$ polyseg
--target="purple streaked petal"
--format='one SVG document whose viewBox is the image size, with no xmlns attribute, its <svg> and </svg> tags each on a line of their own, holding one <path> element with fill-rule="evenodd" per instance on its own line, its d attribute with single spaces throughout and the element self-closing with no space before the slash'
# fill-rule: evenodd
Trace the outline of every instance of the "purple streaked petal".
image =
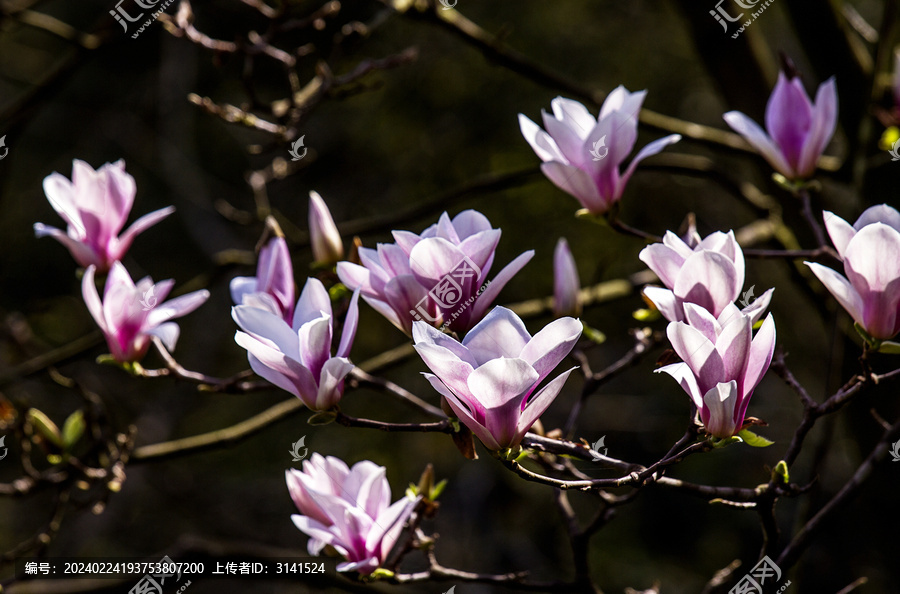
<svg viewBox="0 0 900 594">
<path fill-rule="evenodd" d="M 297 333 L 293 331 L 281 317 L 272 312 L 242 305 L 232 307 L 232 317 L 241 329 L 249 335 L 257 339 L 263 339 L 270 343 L 286 356 L 295 361 L 300 361 L 299 339 Z"/>
<path fill-rule="evenodd" d="M 42 223 L 35 223 L 33 228 L 37 238 L 49 236 L 59 241 L 62 245 L 68 249 L 72 256 L 80 266 L 87 267 L 93 265 L 99 267 L 101 271 L 107 271 L 107 262 L 105 254 L 97 254 L 90 246 L 71 237 L 61 230 L 53 227 L 43 225 Z"/>
<path fill-rule="evenodd" d="M 467 333 L 462 343 L 470 352 L 478 364 L 482 365 L 488 361 L 500 357 L 517 358 L 531 339 L 530 335 L 521 319 L 513 311 L 501 306 L 496 306 L 486 317 Z"/>
<path fill-rule="evenodd" d="M 327 410 L 331 408 L 340 401 L 343 394 L 343 382 L 346 377 L 352 370 L 354 366 L 348 359 L 340 357 L 335 357 L 327 360 L 323 365 L 321 369 L 316 399 L 316 410 Z"/>
<path fill-rule="evenodd" d="M 146 320 L 146 326 L 152 327 L 174 318 L 183 316 L 191 312 L 202 304 L 210 297 L 210 292 L 204 289 L 192 292 L 165 302 L 159 305 L 148 312 Z M 160 295 L 159 299 L 165 299 L 162 289 L 158 289 Z M 163 281 L 158 285 L 162 285 L 167 281 Z"/>
<path fill-rule="evenodd" d="M 838 107 L 838 99 L 835 78 L 831 77 L 819 86 L 817 92 L 809 130 L 806 136 L 799 159 L 798 172 L 801 176 L 806 177 L 814 173 L 817 161 L 824 151 L 836 130 Z"/>
<path fill-rule="evenodd" d="M 667 373 L 677 381 L 682 388 L 691 398 L 695 406 L 700 410 L 703 406 L 703 396 L 693 372 L 686 363 L 681 362 L 668 365 L 655 370 L 655 373 Z"/>
<path fill-rule="evenodd" d="M 490 283 L 478 297 L 472 306 L 472 313 L 471 320 L 477 320 L 482 317 L 487 309 L 498 296 L 500 292 L 511 279 L 531 260 L 534 255 L 534 250 L 528 250 L 518 256 L 501 270 L 490 282 Z"/>
<path fill-rule="evenodd" d="M 812 105 L 799 77 L 789 79 L 781 71 L 774 89 L 767 104 L 765 117 L 766 129 L 786 160 L 798 175 L 805 176 L 800 168 L 802 151 L 813 121 Z"/>
<path fill-rule="evenodd" d="M 602 197 L 595 181 L 588 173 L 572 165 L 554 161 L 541 164 L 541 170 L 550 181 L 560 189 L 576 198 L 583 207 L 587 209 L 593 214 L 604 214 L 608 209 L 611 202 L 611 197 Z"/>
<path fill-rule="evenodd" d="M 656 154 L 660 152 L 668 146 L 681 140 L 681 135 L 677 134 L 672 134 L 654 141 L 644 146 L 632 160 L 621 178 L 620 186 L 627 184 L 639 163 L 646 158 Z"/>
<path fill-rule="evenodd" d="M 645 297 L 653 303 L 665 319 L 671 322 L 680 321 L 684 319 L 683 306 L 671 290 L 652 286 L 646 286 L 642 291 Z"/>
<path fill-rule="evenodd" d="M 529 399 L 517 422 L 515 439 L 508 447 L 513 447 L 517 445 L 539 417 L 543 414 L 560 392 L 569 376 L 578 367 L 573 367 L 558 376 L 549 382 L 538 392 Z"/>
<path fill-rule="evenodd" d="M 147 330 L 146 334 L 158 337 L 170 352 L 174 350 L 180 334 L 180 328 L 176 322 L 165 322 Z"/>
<path fill-rule="evenodd" d="M 347 357 L 351 349 L 355 336 L 357 330 L 359 315 L 358 301 L 360 293 L 358 288 L 353 294 L 350 300 L 344 322 L 341 339 L 336 354 L 337 357 Z"/>
<path fill-rule="evenodd" d="M 664 285 L 670 289 L 674 287 L 677 276 L 685 262 L 686 258 L 692 255 L 693 251 L 686 247 L 687 251 L 686 255 L 662 243 L 654 243 L 642 249 L 638 257 L 643 262 L 656 274 Z"/>
<path fill-rule="evenodd" d="M 724 378 L 724 364 L 713 343 L 704 337 L 702 333 L 682 322 L 673 322 L 667 326 L 667 335 L 675 351 L 690 368 L 697 378 L 699 387 L 702 392 L 706 391 Z"/>
<path fill-rule="evenodd" d="M 488 231 L 492 229 L 491 225 L 487 217 L 477 210 L 471 209 L 467 209 L 454 216 L 452 221 L 453 225 L 456 230 L 459 237 L 463 240 L 476 234 L 484 231 Z"/>
<path fill-rule="evenodd" d="M 857 323 L 864 324 L 864 311 L 862 298 L 846 278 L 835 271 L 820 264 L 809 262 L 804 262 L 806 264 Z"/>
<path fill-rule="evenodd" d="M 136 220 L 118 239 L 113 241 L 116 247 L 111 256 L 114 259 L 121 259 L 128 250 L 136 237 L 140 234 L 172 214 L 175 210 L 175 206 L 170 206 L 147 214 Z"/>
<path fill-rule="evenodd" d="M 565 158 L 558 146 L 551 136 L 531 120 L 522 114 L 518 114 L 519 122 L 521 132 L 526 140 L 540 159 L 545 162 L 552 161 L 565 161 Z"/>
<path fill-rule="evenodd" d="M 868 225 L 875 223 L 882 223 L 891 227 L 900 233 L 900 212 L 886 204 L 881 204 L 870 207 L 866 209 L 853 225 L 854 229 L 858 231 Z"/>
<path fill-rule="evenodd" d="M 538 375 L 538 383 L 549 375 L 556 367 L 573 349 L 583 330 L 583 325 L 579 320 L 569 317 L 564 317 L 550 323 L 533 336 L 523 348 L 518 356 L 534 368 Z"/>
<path fill-rule="evenodd" d="M 701 411 L 701 418 L 707 430 L 711 435 L 724 439 L 733 436 L 737 428 L 734 421 L 735 408 L 739 397 L 736 382 L 732 380 L 727 383 L 719 383 L 705 394 L 703 400 L 704 405 Z"/>
<path fill-rule="evenodd" d="M 332 308 L 329 294 L 320 280 L 310 277 L 306 282 L 296 305 L 293 321 L 293 330 L 297 332 L 303 325 L 312 320 L 318 319 L 324 315 L 330 318 L 332 314 Z"/>
<path fill-rule="evenodd" d="M 678 298 L 685 302 L 695 303 L 705 308 L 717 318 L 727 304 L 733 303 L 740 292 L 735 265 L 730 259 L 719 253 L 704 250 L 696 253 L 686 260 L 677 278 L 673 291 Z"/>
<path fill-rule="evenodd" d="M 741 112 L 733 111 L 722 115 L 728 125 L 745 139 L 775 170 L 789 178 L 794 178 L 796 174 L 793 168 L 788 163 L 778 147 L 756 122 Z"/>
</svg>

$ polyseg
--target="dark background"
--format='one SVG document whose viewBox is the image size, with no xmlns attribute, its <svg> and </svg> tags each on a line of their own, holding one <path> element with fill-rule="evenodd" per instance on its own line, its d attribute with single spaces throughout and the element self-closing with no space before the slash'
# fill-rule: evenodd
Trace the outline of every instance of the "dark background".
<svg viewBox="0 0 900 594">
<path fill-rule="evenodd" d="M 245 105 L 241 58 L 213 53 L 165 31 L 159 22 L 132 40 L 108 14 L 112 1 L 3 1 L 0 25 L 0 132 L 11 151 L 0 163 L 0 310 L 4 324 L 0 353 L 3 396 L 21 407 L 37 406 L 59 424 L 82 400 L 43 371 L 12 378 L 15 365 L 94 331 L 70 257 L 56 241 L 34 239 L 32 223 L 63 226 L 43 196 L 41 180 L 55 170 L 70 177 L 73 157 L 98 166 L 123 157 L 139 188 L 130 220 L 172 203 L 178 212 L 139 237 L 124 262 L 134 278 L 176 279 L 176 288 L 206 284 L 213 295 L 203 307 L 179 321 L 182 333 L 175 355 L 186 368 L 224 377 L 246 368 L 246 353 L 234 343 L 227 281 L 253 272 L 253 266 L 218 266 L 221 250 L 252 250 L 262 230 L 261 221 L 230 222 L 215 209 L 218 200 L 253 215 L 255 206 L 245 175 L 287 157 L 288 142 L 204 113 L 186 99 L 192 92 L 221 104 Z M 873 115 L 882 100 L 887 51 L 900 37 L 884 16 L 897 15 L 897 2 L 847 2 L 884 37 L 876 46 L 853 36 L 863 53 L 876 57 L 868 70 L 855 67 L 817 2 L 778 0 L 738 39 L 732 39 L 708 13 L 714 2 L 459 0 L 457 10 L 531 59 L 588 90 L 649 89 L 645 108 L 724 130 L 721 113 L 738 108 L 760 121 L 783 50 L 797 63 L 808 91 L 837 74 L 842 124 L 829 150 L 844 165 L 822 175 L 821 205 L 852 221 L 867 206 L 887 201 L 897 207 L 899 167 L 875 144 L 884 127 Z M 51 556 L 162 556 L 187 542 L 305 552 L 306 537 L 289 521 L 294 509 L 283 481 L 291 444 L 305 434 L 310 451 L 385 465 L 395 500 L 431 461 L 438 477 L 450 480 L 437 518 L 425 526 L 439 533 L 437 557 L 446 566 L 487 573 L 527 570 L 537 579 L 568 579 L 572 568 L 567 539 L 549 488 L 517 479 L 482 450 L 479 461 L 466 461 L 444 434 L 395 434 L 307 424 L 304 410 L 231 447 L 164 461 L 127 465 L 127 479 L 100 515 L 71 511 L 47 552 Z M 324 100 L 297 126 L 311 152 L 295 174 L 267 185 L 270 204 L 300 231 L 288 230 L 298 284 L 310 274 L 311 253 L 304 241 L 308 191 L 322 193 L 338 223 L 392 213 L 488 175 L 536 167 L 537 159 L 519 132 L 516 114 L 536 120 L 562 90 L 511 71 L 440 26 L 392 14 L 369 36 L 335 53 L 329 41 L 342 22 L 371 20 L 384 7 L 375 1 L 347 1 L 323 31 L 303 30 L 283 39 L 283 48 L 315 43 L 320 50 L 297 64 L 302 85 L 322 58 L 340 75 L 363 61 L 418 48 L 416 62 L 366 76 L 367 91 Z M 607 593 L 659 584 L 663 593 L 698 593 L 713 574 L 736 558 L 751 567 L 762 542 L 755 513 L 711 504 L 683 493 L 650 486 L 593 538 L 590 551 L 596 581 Z M 503 231 L 494 271 L 528 248 L 537 254 L 502 293 L 499 304 L 551 295 L 553 247 L 560 236 L 568 237 L 584 285 L 626 277 L 645 268 L 636 256 L 645 243 L 573 217 L 578 203 L 536 174 L 515 187 L 455 199 L 397 227 L 419 232 L 447 212 L 477 208 Z M 135 425 L 138 446 L 201 433 L 244 420 L 288 396 L 277 390 L 240 395 L 206 394 L 173 379 L 142 380 L 93 361 L 106 350 L 98 344 L 58 364 L 59 372 L 100 395 L 119 430 Z M 790 574 L 790 592 L 836 592 L 862 575 L 870 580 L 858 592 L 899 592 L 896 537 L 899 464 L 879 464 L 860 496 L 833 518 Z M 817 282 L 804 286 L 790 261 L 748 261 L 746 287 L 776 288 L 771 308 L 789 365 L 814 398 L 822 401 L 857 371 L 858 339 Z M 651 373 L 661 348 L 602 388 L 583 411 L 576 433 L 592 442 L 604 434 L 610 455 L 646 464 L 656 461 L 684 431 L 689 399 L 669 377 Z M 790 478 L 802 484 L 819 477 L 809 495 L 779 502 L 776 516 L 786 539 L 846 482 L 882 433 L 869 409 L 890 420 L 899 414 L 895 384 L 868 392 L 812 432 Z M 622 219 L 655 234 L 679 227 L 687 212 L 695 212 L 701 234 L 749 225 L 761 212 L 709 179 L 662 170 L 652 159 L 634 176 L 623 198 Z M 669 475 L 706 484 L 750 487 L 767 482 L 770 468 L 781 459 L 800 418 L 800 400 L 771 372 L 758 388 L 748 413 L 770 423 L 759 432 L 777 443 L 765 450 L 739 445 L 688 459 Z M 806 248 L 814 245 L 791 196 L 770 181 L 768 166 L 755 155 L 685 138 L 665 152 L 709 157 L 734 181 L 748 180 L 774 199 Z M 595 371 L 615 361 L 631 346 L 632 311 L 644 306 L 637 293 L 587 310 L 582 318 L 609 338 L 588 354 Z M 23 499 L 0 498 L 0 550 L 8 551 L 48 522 L 54 501 L 52 489 Z M 266 23 L 254 9 L 236 1 L 194 2 L 197 29 L 222 40 L 240 39 Z M 405 337 L 365 304 L 351 358 L 356 364 L 407 341 Z M 385 394 L 363 389 L 347 392 L 341 406 L 355 416 L 402 422 L 420 419 Z M 294 582 L 194 582 L 189 592 L 294 592 L 311 588 Z M 436 405 L 438 397 L 419 374 L 426 369 L 417 357 L 379 372 Z M 252 83 L 263 104 L 286 95 L 283 71 L 275 61 L 258 60 Z M 98 37 L 92 49 L 28 24 L 24 11 L 43 13 Z M 542 419 L 546 429 L 561 426 L 582 383 L 575 374 Z M 0 480 L 11 481 L 22 473 L 9 439 L 10 456 L 0 463 Z M 574 493 L 572 499 L 584 523 L 595 509 L 594 497 Z M 389 226 L 361 235 L 365 246 L 390 240 Z M 32 353 L 12 339 L 14 326 L 32 332 Z M 395 589 L 434 593 L 450 588 L 451 581 Z M 638 148 L 667 132 L 642 126 Z M 292 14 L 309 14 L 318 3 L 290 2 Z M 526 321 L 533 334 L 552 319 L 548 315 Z M 487 586 L 458 584 L 459 593 L 494 591 Z M 896 361 L 881 356 L 874 367 L 887 372 Z M 414 554 L 404 569 L 420 567 Z"/>
</svg>

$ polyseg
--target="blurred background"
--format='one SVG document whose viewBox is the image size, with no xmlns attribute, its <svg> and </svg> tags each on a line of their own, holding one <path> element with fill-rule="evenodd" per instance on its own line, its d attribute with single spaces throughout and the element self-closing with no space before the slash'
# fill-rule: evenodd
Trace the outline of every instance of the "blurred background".
<svg viewBox="0 0 900 594">
<path fill-rule="evenodd" d="M 245 351 L 235 344 L 228 281 L 252 273 L 265 214 L 274 214 L 289 237 L 298 285 L 314 273 L 306 229 L 309 190 L 324 196 L 348 244 L 354 234 L 368 247 L 390 240 L 391 229 L 424 230 L 444 212 L 478 209 L 503 231 L 493 270 L 530 248 L 536 256 L 506 287 L 497 303 L 508 304 L 552 295 L 552 252 L 558 237 L 568 238 L 584 286 L 632 276 L 645 268 L 636 256 L 646 242 L 574 217 L 579 204 L 539 175 L 537 158 L 519 132 L 517 113 L 536 120 L 558 94 L 584 101 L 595 114 L 604 95 L 619 85 L 648 92 L 644 108 L 678 120 L 643 118 L 638 148 L 690 121 L 725 134 L 722 113 L 737 108 L 760 122 L 784 52 L 797 65 L 809 94 L 829 76 L 837 76 L 841 119 L 815 203 L 851 221 L 867 206 L 884 202 L 900 207 L 900 168 L 878 144 L 889 122 L 892 49 L 900 40 L 900 3 L 894 0 L 833 1 L 777 0 L 736 39 L 712 17 L 713 0 L 556 1 L 460 0 L 453 10 L 412 0 L 392 8 L 373 0 L 271 2 L 270 7 L 234 0 L 176 2 L 134 39 L 111 15 L 113 0 L 0 0 L 0 133 L 10 151 L 0 162 L 0 400 L 20 411 L 36 406 L 58 424 L 85 404 L 84 390 L 98 395 L 116 432 L 133 426 L 138 447 L 230 427 L 288 398 L 280 389 L 242 394 L 205 393 L 172 378 L 143 379 L 94 362 L 105 351 L 81 297 L 75 262 L 57 241 L 34 238 L 33 223 L 63 226 L 42 192 L 42 179 L 56 170 L 69 178 L 75 157 L 94 167 L 123 158 L 139 189 L 130 220 L 170 204 L 177 212 L 139 237 L 124 261 L 133 278 L 176 279 L 176 292 L 208 287 L 210 301 L 183 319 L 176 357 L 186 368 L 225 378 L 247 368 Z M 438 478 L 449 479 L 438 514 L 424 527 L 439 534 L 436 555 L 445 566 L 486 574 L 527 570 L 537 580 L 572 578 L 569 543 L 550 488 L 518 479 L 479 447 L 479 461 L 466 460 L 444 434 L 399 434 L 308 423 L 303 409 L 234 444 L 170 459 L 129 461 L 120 493 L 51 485 L 23 497 L 0 497 L 0 580 L 12 577 L 12 560 L 23 555 L 212 558 L 222 551 L 305 554 L 306 538 L 289 520 L 295 510 L 283 481 L 292 443 L 303 437 L 311 452 L 385 465 L 395 500 L 431 461 Z M 670 594 L 700 592 L 715 572 L 741 558 L 740 576 L 754 564 L 762 541 L 757 514 L 656 487 L 647 487 L 590 541 L 593 576 L 605 593 L 653 587 Z M 700 234 L 783 220 L 803 247 L 815 246 L 794 199 L 771 180 L 768 166 L 730 136 L 703 133 L 686 137 L 638 169 L 623 197 L 622 220 L 659 236 L 694 212 Z M 822 531 L 790 573 L 790 592 L 836 592 L 863 576 L 859 592 L 898 592 L 897 546 L 899 465 L 882 463 L 859 495 Z M 775 290 L 771 308 L 789 367 L 816 400 L 826 399 L 858 371 L 859 338 L 824 289 L 790 260 L 749 260 L 746 285 Z M 589 398 L 575 432 L 591 443 L 603 435 L 611 456 L 648 465 L 659 458 L 684 433 L 689 399 L 670 377 L 652 374 L 661 345 Z M 779 500 L 775 515 L 786 540 L 844 485 L 882 433 L 870 410 L 891 421 L 900 413 L 895 384 L 869 391 L 838 414 L 819 421 L 790 475 L 793 482 L 815 484 L 804 497 Z M 750 487 L 769 481 L 770 469 L 782 458 L 802 412 L 798 397 L 770 372 L 757 390 L 748 413 L 769 422 L 759 432 L 776 443 L 762 450 L 739 445 L 688 459 L 668 475 L 705 484 Z M 608 338 L 587 353 L 595 372 L 618 360 L 633 345 L 634 311 L 644 306 L 639 288 L 585 310 L 582 318 Z M 352 358 L 357 365 L 409 340 L 364 303 Z M 346 392 L 341 408 L 353 416 L 398 422 L 427 421 L 386 394 L 363 388 Z M 345 591 L 352 586 L 294 581 L 199 580 L 190 586 L 191 593 Z M 406 357 L 376 372 L 437 405 L 419 358 Z M 546 430 L 562 426 L 582 387 L 575 374 L 542 419 Z M 7 437 L 10 456 L 0 462 L 0 482 L 21 477 L 18 443 Z M 83 581 L 64 591 L 127 592 L 132 585 Z M 582 523 L 597 509 L 595 496 L 571 494 Z M 443 592 L 450 582 L 368 589 Z M 292 163 L 287 148 L 302 135 L 309 155 Z M 550 312 L 525 320 L 532 334 L 552 320 Z M 505 590 L 477 584 L 458 584 L 459 594 Z M 63 592 L 53 582 L 43 590 L 22 583 L 15 592 Z M 883 355 L 873 366 L 887 372 L 897 363 Z M 402 569 L 423 569 L 422 559 L 413 553 Z M 46 547 L 31 540 L 42 532 L 53 533 Z M 265 47 L 282 49 L 289 60 L 266 55 Z M 39 471 L 50 467 L 37 451 L 32 456 Z M 579 467 L 597 477 L 605 474 L 582 461 Z M 144 366 L 163 366 L 152 352 Z M 785 247 L 772 239 L 755 247 Z"/>
</svg>

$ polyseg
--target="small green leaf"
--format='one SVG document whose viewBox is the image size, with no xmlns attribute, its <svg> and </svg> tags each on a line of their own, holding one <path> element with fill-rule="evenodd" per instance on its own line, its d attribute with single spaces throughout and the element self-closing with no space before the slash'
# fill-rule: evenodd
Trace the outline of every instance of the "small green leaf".
<svg viewBox="0 0 900 594">
<path fill-rule="evenodd" d="M 335 411 L 321 411 L 311 415 L 307 420 L 308 425 L 326 425 L 335 421 L 337 414 Z"/>
<path fill-rule="evenodd" d="M 62 439 L 63 445 L 66 450 L 70 450 L 78 441 L 82 436 L 85 430 L 86 426 L 84 415 L 82 410 L 77 410 L 70 415 L 64 423 L 62 431 Z"/>
<path fill-rule="evenodd" d="M 642 308 L 637 310 L 632 313 L 632 317 L 636 320 L 642 322 L 652 322 L 657 320 L 661 318 L 660 312 L 656 309 L 646 308 Z"/>
<path fill-rule="evenodd" d="M 429 500 L 434 501 L 442 494 L 445 488 L 448 483 L 447 479 L 443 479 L 439 481 L 431 491 L 428 497 Z"/>
<path fill-rule="evenodd" d="M 337 283 L 328 290 L 329 296 L 332 301 L 337 301 L 344 297 L 348 297 L 352 295 L 352 291 L 342 283 Z M 328 267 L 333 268 L 333 265 Z"/>
<path fill-rule="evenodd" d="M 859 334 L 868 345 L 874 350 L 879 350 L 881 345 L 881 341 L 871 336 L 859 323 L 855 322 L 854 327 Z"/>
<path fill-rule="evenodd" d="M 789 481 L 789 471 L 786 463 L 783 459 L 776 464 L 773 473 L 779 475 L 783 478 L 783 481 L 786 485 Z"/>
<path fill-rule="evenodd" d="M 610 227 L 608 220 L 604 216 L 600 216 L 592 214 L 588 209 L 584 208 L 577 210 L 575 216 L 580 219 L 586 220 L 600 225 L 606 227 Z"/>
<path fill-rule="evenodd" d="M 733 443 L 738 443 L 743 441 L 739 436 L 733 436 L 725 439 L 712 438 L 711 442 L 716 449 L 725 447 Z"/>
<path fill-rule="evenodd" d="M 586 323 L 582 322 L 583 328 L 583 336 L 587 338 L 593 342 L 597 344 L 603 344 L 606 340 L 606 335 L 602 332 L 589 326 Z"/>
<path fill-rule="evenodd" d="M 889 341 L 885 341 L 880 344 L 877 350 L 881 353 L 890 354 L 900 354 L 900 343 Z"/>
<path fill-rule="evenodd" d="M 394 572 L 383 568 L 377 568 L 368 576 L 374 579 L 391 578 L 395 576 Z"/>
<path fill-rule="evenodd" d="M 55 445 L 61 448 L 63 447 L 63 441 L 58 427 L 48 416 L 36 408 L 32 408 L 27 411 L 26 415 L 28 420 L 40 435 Z"/>
<path fill-rule="evenodd" d="M 752 447 L 759 447 L 757 448 L 767 447 L 774 444 L 774 442 L 758 435 L 747 429 L 743 429 L 738 434 L 743 441 Z"/>
<path fill-rule="evenodd" d="M 409 487 L 406 489 L 405 493 L 406 497 L 413 500 L 418 497 L 418 488 L 416 484 L 410 483 Z"/>
</svg>

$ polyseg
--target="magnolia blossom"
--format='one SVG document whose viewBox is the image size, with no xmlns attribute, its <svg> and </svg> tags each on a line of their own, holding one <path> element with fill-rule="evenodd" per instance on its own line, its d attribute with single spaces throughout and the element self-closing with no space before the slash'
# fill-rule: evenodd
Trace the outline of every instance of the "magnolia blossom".
<svg viewBox="0 0 900 594">
<path fill-rule="evenodd" d="M 846 277 L 831 269 L 816 263 L 805 262 L 813 272 L 857 323 L 872 337 L 881 340 L 890 339 L 900 331 L 900 212 L 887 205 L 878 205 L 867 209 L 852 226 L 843 219 L 830 212 L 824 212 L 825 226 L 843 262 Z"/>
<path fill-rule="evenodd" d="M 554 253 L 554 313 L 558 316 L 569 315 L 581 315 L 581 304 L 579 295 L 580 287 L 580 282 L 575 261 L 565 238 L 559 238 Z"/>
<path fill-rule="evenodd" d="M 674 349 L 683 362 L 662 367 L 656 372 L 664 372 L 674 377 L 696 405 L 707 432 L 716 437 L 723 438 L 731 437 L 741 430 L 748 405 L 754 391 L 770 365 L 775 345 L 776 332 L 772 315 L 768 315 L 756 335 L 752 337 L 752 319 L 738 311 L 736 306 L 730 304 L 717 319 L 702 307 L 688 303 L 684 307 L 687 322 L 672 322 L 668 325 L 667 334 Z"/>
<path fill-rule="evenodd" d="M 386 476 L 385 468 L 368 461 L 357 462 L 351 469 L 338 458 L 313 454 L 311 460 L 303 461 L 303 472 L 293 469 L 286 472 L 286 479 L 291 497 L 301 513 L 292 515 L 292 520 L 299 529 L 311 537 L 308 546 L 309 554 L 317 555 L 327 544 L 332 547 L 347 560 L 337 566 L 337 571 L 355 571 L 365 575 L 370 574 L 384 562 L 393 547 L 418 500 L 405 497 L 390 505 L 391 491 Z"/>
<path fill-rule="evenodd" d="M 732 232 L 726 233 L 716 232 L 701 240 L 695 231 L 688 235 L 686 242 L 670 231 L 666 233 L 662 242 L 645 247 L 638 256 L 660 279 L 666 288 L 646 287 L 643 292 L 656 306 L 664 317 L 671 322 L 684 320 L 684 304 L 693 303 L 707 309 L 712 316 L 719 317 L 741 294 L 745 273 L 745 266 L 743 253 Z M 745 307 L 743 313 L 750 316 L 753 322 L 757 321 L 768 307 L 773 289 L 769 289 Z"/>
<path fill-rule="evenodd" d="M 250 305 L 268 310 L 282 317 L 289 325 L 292 321 L 295 297 L 295 286 L 291 258 L 286 241 L 281 237 L 274 237 L 260 251 L 256 277 L 235 277 L 229 285 L 233 301 L 238 305 Z"/>
<path fill-rule="evenodd" d="M 332 264 L 342 259 L 344 254 L 343 246 L 340 235 L 327 205 L 318 193 L 311 191 L 309 205 L 309 225 L 311 246 L 315 262 L 325 264 Z"/>
<path fill-rule="evenodd" d="M 682 137 L 677 134 L 670 135 L 645 145 L 632 160 L 624 173 L 620 173 L 621 166 L 634 147 L 637 137 L 638 115 L 647 91 L 631 93 L 621 85 L 608 95 L 601 108 L 599 116 L 596 120 L 580 102 L 560 97 L 551 101 L 552 115 L 542 112 L 544 130 L 524 115 L 518 114 L 521 132 L 543 163 L 540 169 L 557 187 L 573 196 L 592 214 L 603 214 L 620 199 L 629 180 L 640 161 L 659 152 Z"/>
<path fill-rule="evenodd" d="M 362 266 L 344 261 L 337 264 L 337 273 L 343 283 L 352 289 L 359 289 L 365 301 L 405 333 L 411 334 L 413 320 L 423 320 L 435 326 L 445 325 L 453 331 L 466 331 L 482 318 L 487 309 L 508 281 L 532 258 L 534 252 L 530 250 L 521 254 L 504 268 L 490 281 L 486 282 L 501 233 L 500 229 L 493 229 L 485 216 L 474 210 L 465 210 L 452 219 L 444 212 L 438 223 L 429 227 L 419 235 L 406 231 L 393 231 L 394 244 L 378 244 L 377 249 L 360 248 L 359 254 Z"/>
<path fill-rule="evenodd" d="M 332 408 L 343 395 L 344 380 L 354 366 L 347 357 L 354 339 L 358 320 L 358 292 L 354 293 L 350 302 L 336 356 L 331 355 L 333 330 L 332 309 L 328 293 L 319 279 L 309 278 L 296 305 L 291 326 L 281 316 L 267 310 L 249 305 L 240 305 L 232 308 L 232 316 L 242 331 L 236 332 L 235 341 L 248 351 L 248 360 L 254 372 L 268 381 L 300 398 L 309 409 L 322 411 Z"/>
<path fill-rule="evenodd" d="M 209 297 L 209 291 L 199 290 L 163 303 L 175 283 L 170 279 L 154 284 L 150 278 L 146 277 L 135 284 L 122 264 L 117 261 L 112 264 L 107 278 L 102 302 L 95 284 L 95 265 L 88 266 L 82 280 L 82 294 L 89 311 L 105 336 L 111 354 L 115 360 L 121 363 L 139 361 L 147 352 L 152 336 L 158 336 L 169 351 L 174 349 L 180 332 L 179 325 L 169 320 L 186 315 L 204 303 Z"/>
<path fill-rule="evenodd" d="M 125 172 L 124 160 L 106 164 L 96 171 L 83 161 L 73 160 L 72 182 L 56 171 L 44 179 L 43 185 L 45 193 L 51 205 L 67 224 L 67 232 L 35 222 L 34 230 L 37 237 L 51 236 L 67 247 L 75 260 L 83 267 L 94 265 L 99 272 L 106 272 L 114 262 L 123 258 L 136 236 L 174 212 L 174 206 L 152 212 L 138 219 L 119 237 L 119 233 L 123 227 L 132 207 L 136 191 L 135 179 Z"/>
<path fill-rule="evenodd" d="M 462 343 L 422 322 L 415 322 L 413 329 L 416 350 L 434 374 L 424 374 L 432 385 L 443 396 L 455 414 L 489 449 L 497 451 L 517 446 L 534 423 L 557 396 L 574 367 L 556 377 L 535 393 L 538 386 L 571 351 L 582 332 L 582 325 L 578 320 L 568 317 L 556 319 L 532 338 L 520 318 L 506 308 L 496 307 L 466 335 Z"/>
<path fill-rule="evenodd" d="M 741 112 L 733 111 L 724 114 L 725 121 L 761 154 L 775 170 L 791 180 L 806 179 L 814 173 L 817 161 L 827 146 L 836 128 L 838 104 L 836 85 L 833 77 L 819 86 L 814 104 L 809 98 L 799 78 L 789 78 L 783 73 L 779 73 L 778 81 L 767 103 L 765 122 L 768 134 L 750 118 Z"/>
</svg>

